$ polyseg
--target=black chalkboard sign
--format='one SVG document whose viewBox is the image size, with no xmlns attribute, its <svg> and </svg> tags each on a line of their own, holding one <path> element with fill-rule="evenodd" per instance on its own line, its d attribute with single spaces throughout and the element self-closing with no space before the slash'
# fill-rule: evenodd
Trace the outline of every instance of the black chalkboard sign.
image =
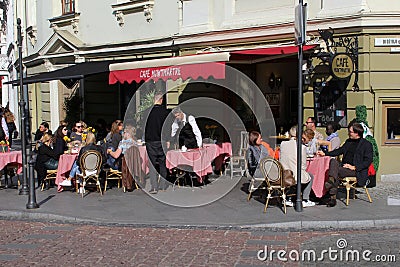
<svg viewBox="0 0 400 267">
<path fill-rule="evenodd" d="M 314 82 L 313 86 L 314 100 L 314 116 L 316 120 L 318 126 L 326 126 L 327 123 L 331 121 L 338 123 L 343 127 L 347 127 L 347 102 L 346 89 L 348 81 L 346 80 L 332 80 L 328 82 Z"/>
</svg>

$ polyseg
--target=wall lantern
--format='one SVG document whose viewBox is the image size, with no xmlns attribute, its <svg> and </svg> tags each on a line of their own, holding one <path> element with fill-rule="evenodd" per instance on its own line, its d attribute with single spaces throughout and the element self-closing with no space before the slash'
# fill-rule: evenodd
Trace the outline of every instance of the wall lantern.
<svg viewBox="0 0 400 267">
<path fill-rule="evenodd" d="M 272 72 L 270 75 L 269 79 L 268 80 L 268 85 L 270 88 L 272 90 L 276 88 L 280 88 L 282 85 L 282 78 L 280 77 L 276 77 L 274 73 Z"/>
</svg>

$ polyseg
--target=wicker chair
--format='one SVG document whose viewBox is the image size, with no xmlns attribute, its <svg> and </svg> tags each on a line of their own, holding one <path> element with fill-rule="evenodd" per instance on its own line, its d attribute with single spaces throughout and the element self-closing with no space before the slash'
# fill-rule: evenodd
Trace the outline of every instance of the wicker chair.
<svg viewBox="0 0 400 267">
<path fill-rule="evenodd" d="M 76 186 L 78 189 L 78 184 L 80 185 L 82 198 L 83 198 L 85 191 L 85 187 L 88 182 L 95 182 L 97 188 L 101 195 L 102 195 L 101 185 L 99 179 L 99 174 L 101 170 L 102 162 L 102 157 L 99 151 L 93 150 L 88 150 L 81 155 L 80 162 L 80 167 L 82 171 L 82 174 L 77 174 L 77 181 Z"/>
</svg>

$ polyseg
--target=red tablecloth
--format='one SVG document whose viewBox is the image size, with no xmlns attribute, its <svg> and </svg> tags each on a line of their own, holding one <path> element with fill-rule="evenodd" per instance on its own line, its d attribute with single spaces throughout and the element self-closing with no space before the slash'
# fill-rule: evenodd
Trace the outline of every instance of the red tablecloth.
<svg viewBox="0 0 400 267">
<path fill-rule="evenodd" d="M 0 170 L 1 170 L 7 166 L 7 164 L 12 163 L 17 163 L 18 167 L 17 172 L 18 174 L 22 172 L 22 151 L 12 151 L 10 152 L 0 153 Z"/>
<path fill-rule="evenodd" d="M 308 172 L 314 175 L 314 179 L 313 183 L 312 188 L 317 198 L 318 197 L 322 197 L 326 192 L 325 186 L 325 182 L 328 180 L 328 176 L 329 164 L 331 157 L 326 156 L 322 157 L 316 156 L 317 157 L 307 159 L 307 172 Z"/>
<path fill-rule="evenodd" d="M 59 159 L 56 178 L 55 183 L 58 187 L 58 192 L 62 191 L 62 186 L 58 185 L 66 178 L 67 178 L 67 175 L 71 169 L 74 162 L 78 156 L 78 154 L 62 154 Z"/>
</svg>

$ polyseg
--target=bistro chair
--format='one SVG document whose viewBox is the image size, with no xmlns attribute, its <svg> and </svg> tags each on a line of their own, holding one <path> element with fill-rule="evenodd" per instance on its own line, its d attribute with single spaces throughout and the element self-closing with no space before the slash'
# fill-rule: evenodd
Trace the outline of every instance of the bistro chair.
<svg viewBox="0 0 400 267">
<path fill-rule="evenodd" d="M 351 188 L 354 192 L 353 195 L 353 199 L 355 199 L 356 195 L 355 197 L 357 182 L 357 178 L 355 177 L 343 177 L 345 178 L 340 178 L 341 186 L 339 187 L 343 187 L 346 188 L 346 206 L 350 205 L 349 204 L 350 192 Z M 372 203 L 372 199 L 367 188 L 367 185 L 366 185 L 362 187 L 364 189 L 370 203 Z"/>
<path fill-rule="evenodd" d="M 117 180 L 117 185 L 119 189 L 122 179 L 122 172 L 118 170 L 116 170 L 109 168 L 111 169 L 106 170 L 105 185 L 104 189 L 104 193 L 106 192 L 108 183 L 108 180 Z M 126 188 L 124 186 L 123 189 L 125 193 Z"/>
<path fill-rule="evenodd" d="M 240 148 L 238 154 L 239 155 L 233 155 L 230 157 L 228 161 L 228 165 L 225 169 L 225 171 L 224 175 L 227 175 L 228 171 L 229 171 L 231 179 L 233 178 L 234 173 L 236 173 L 240 175 L 240 176 L 244 176 L 247 167 L 245 164 L 246 159 L 245 159 L 248 146 L 248 132 L 246 131 L 241 131 L 240 134 Z"/>
<path fill-rule="evenodd" d="M 99 151 L 93 150 L 89 150 L 84 152 L 81 156 L 80 163 L 80 167 L 82 171 L 82 174 L 77 174 L 78 178 L 77 179 L 77 188 L 80 183 L 80 192 L 83 198 L 85 191 L 85 186 L 90 182 L 94 182 L 97 188 L 101 195 L 102 195 L 101 185 L 99 179 L 99 174 L 101 170 L 102 162 L 102 157 Z"/>
<path fill-rule="evenodd" d="M 5 181 L 5 186 L 8 187 L 8 176 L 10 179 L 10 186 L 13 187 L 13 175 L 15 175 L 17 176 L 17 185 L 18 189 L 21 183 L 20 180 L 19 175 L 16 175 L 17 174 L 18 166 L 20 166 L 16 163 L 9 163 L 6 167 L 4 171 Z"/>
<path fill-rule="evenodd" d="M 57 173 L 57 170 L 47 170 L 47 173 L 42 183 L 41 187 L 41 191 L 43 191 L 46 183 L 50 183 L 51 180 L 54 180 L 55 181 Z"/>
<path fill-rule="evenodd" d="M 264 177 L 260 178 L 255 177 L 251 175 L 248 169 L 248 165 L 247 156 L 246 154 L 245 161 L 245 167 L 246 165 L 245 174 L 246 176 L 250 181 L 248 190 L 249 192 L 248 196 L 247 201 L 250 201 L 251 197 L 253 192 L 257 190 L 265 190 L 267 189 Z"/>
<path fill-rule="evenodd" d="M 268 192 L 267 198 L 264 210 L 266 212 L 269 202 L 270 198 L 276 198 L 281 199 L 284 206 L 284 212 L 286 215 L 286 190 L 290 188 L 284 185 L 283 174 L 283 168 L 280 162 L 276 159 L 269 157 L 261 159 L 260 164 L 261 171 L 264 177 Z"/>
</svg>

